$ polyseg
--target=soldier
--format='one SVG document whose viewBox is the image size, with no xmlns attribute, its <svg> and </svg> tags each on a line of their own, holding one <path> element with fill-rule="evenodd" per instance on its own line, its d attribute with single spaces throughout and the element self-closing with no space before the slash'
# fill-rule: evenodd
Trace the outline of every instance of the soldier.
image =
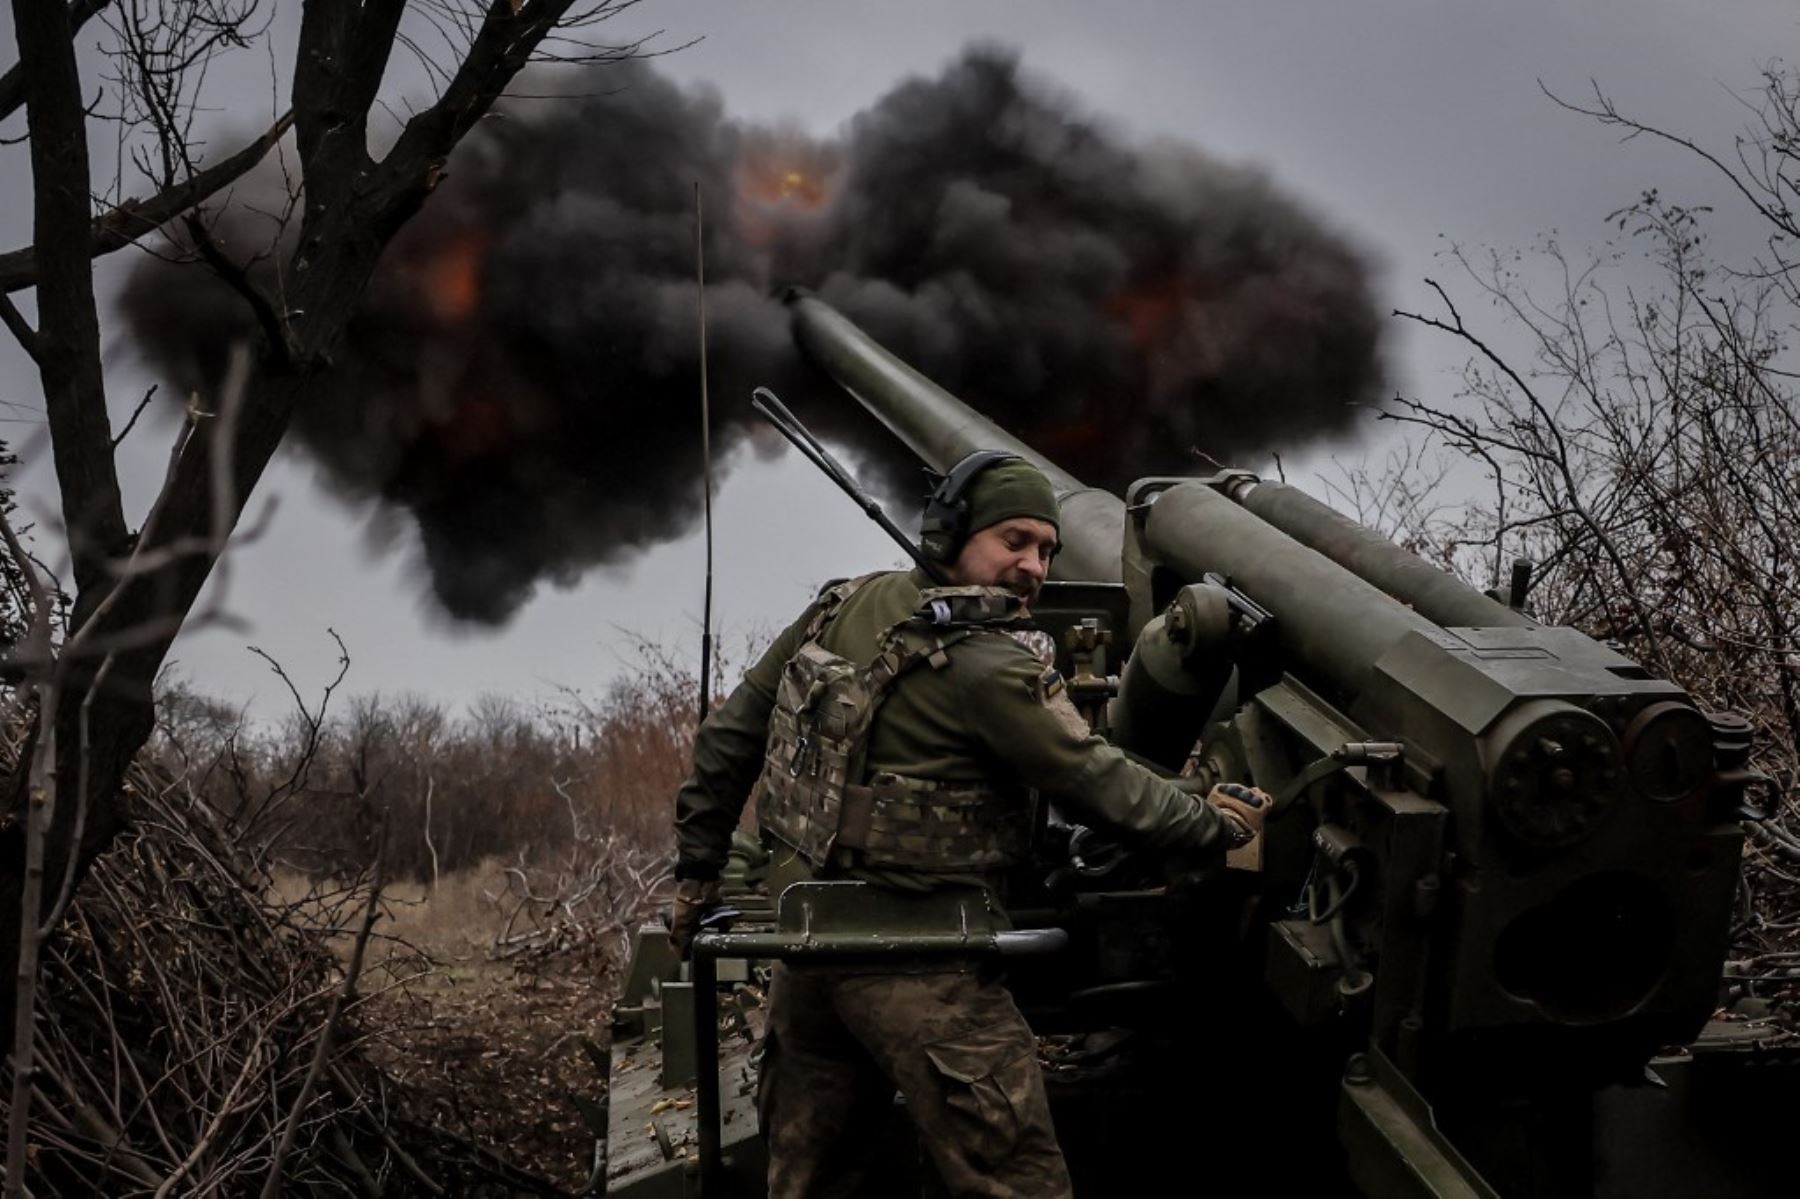
<svg viewBox="0 0 1800 1199">
<path fill-rule="evenodd" d="M 1141 848 L 1209 852 L 1251 839 L 1261 828 L 1267 797 L 1239 787 L 1196 799 L 1089 733 L 1051 664 L 1047 636 L 1030 629 L 1028 613 L 1057 548 L 1059 515 L 1053 489 L 1041 472 L 1012 454 L 979 450 L 951 469 L 927 505 L 920 548 L 954 586 L 936 588 L 922 570 L 879 573 L 831 586 L 778 638 L 698 732 L 694 767 L 677 800 L 677 892 L 670 919 L 671 939 L 683 954 L 716 896 L 730 836 L 760 774 L 759 823 L 778 855 L 807 863 L 819 877 L 858 879 L 904 894 L 956 887 L 996 889 L 1006 868 L 1021 861 L 1030 831 L 1030 787 L 1057 802 L 1061 810 Z M 869 1158 L 898 1087 L 923 1145 L 953 1196 L 1069 1195 L 1070 1182 L 1053 1130 L 1033 1034 L 998 977 L 978 964 L 921 962 L 915 967 L 776 966 L 758 1106 L 770 1155 L 769 1193 L 775 1197 L 859 1194 Z"/>
</svg>

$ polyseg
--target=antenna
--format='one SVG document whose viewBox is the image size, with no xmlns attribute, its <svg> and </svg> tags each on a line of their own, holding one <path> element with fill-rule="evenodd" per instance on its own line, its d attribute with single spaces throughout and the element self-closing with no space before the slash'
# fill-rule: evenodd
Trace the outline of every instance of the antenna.
<svg viewBox="0 0 1800 1199">
<path fill-rule="evenodd" d="M 939 566 L 926 558 L 922 552 L 887 516 L 879 503 L 860 486 L 806 427 L 768 387 L 758 387 L 753 390 L 752 407 L 763 416 L 809 460 L 818 467 L 900 546 L 936 585 L 945 586 L 948 581 Z"/>
<path fill-rule="evenodd" d="M 712 620 L 714 569 L 712 503 L 713 478 L 710 450 L 710 409 L 708 387 L 706 321 L 703 239 L 703 215 L 701 185 L 697 179 L 694 184 L 695 206 L 695 235 L 703 472 L 705 558 L 701 659 L 698 695 L 698 722 L 704 722 L 709 712 L 713 641 Z"/>
</svg>

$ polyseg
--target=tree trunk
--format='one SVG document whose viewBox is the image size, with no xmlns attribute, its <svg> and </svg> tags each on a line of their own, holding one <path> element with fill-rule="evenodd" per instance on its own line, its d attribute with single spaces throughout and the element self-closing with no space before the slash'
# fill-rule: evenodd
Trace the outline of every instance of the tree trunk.
<svg viewBox="0 0 1800 1199">
<path fill-rule="evenodd" d="M 437 103 L 413 116 L 379 164 L 367 154 L 367 123 L 405 7 L 403 0 L 308 0 L 303 9 L 292 101 L 305 190 L 299 238 L 286 270 L 282 312 L 241 275 L 237 280 L 260 318 L 250 372 L 228 422 L 218 418 L 224 397 L 201 397 L 206 412 L 190 435 L 136 547 L 123 517 L 105 397 L 90 255 L 94 252 L 86 122 L 69 8 L 59 0 L 13 0 L 34 185 L 34 254 L 40 323 L 32 345 L 39 362 L 77 593 L 63 660 L 57 728 L 59 795 L 46 844 L 46 887 L 51 904 L 70 870 L 76 881 L 131 822 L 123 785 L 127 769 L 154 729 L 153 681 L 296 410 L 317 387 L 331 386 L 330 367 L 385 244 L 425 201 L 450 152 L 567 12 L 572 0 L 492 3 Z M 0 826 L 0 972 L 11 977 L 21 943 L 24 767 L 0 794 L 8 802 Z M 104 661 L 105 685 L 90 703 L 85 755 L 80 732 L 82 706 Z M 11 1027 L 16 997 L 10 987 L 0 987 L 0 1027 Z M 132 553 L 156 568 L 120 575 Z M 220 452 L 229 452 L 229 469 L 215 470 Z"/>
</svg>

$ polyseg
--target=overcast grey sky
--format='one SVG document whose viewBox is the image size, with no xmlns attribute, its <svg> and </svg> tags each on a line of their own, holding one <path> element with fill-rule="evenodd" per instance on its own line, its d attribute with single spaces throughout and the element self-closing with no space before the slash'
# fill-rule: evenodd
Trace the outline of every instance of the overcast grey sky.
<svg viewBox="0 0 1800 1199">
<path fill-rule="evenodd" d="M 828 134 L 907 75 L 935 73 L 972 39 L 1018 47 L 1027 68 L 1071 92 L 1085 108 L 1133 140 L 1181 139 L 1229 161 L 1256 164 L 1371 253 L 1383 268 L 1384 307 L 1428 305 L 1422 276 L 1446 277 L 1440 236 L 1473 246 L 1525 247 L 1553 228 L 1576 249 L 1604 240 L 1603 216 L 1654 184 L 1676 199 L 1719 204 L 1714 230 L 1727 241 L 1746 225 L 1718 183 L 1672 149 L 1617 137 L 1551 104 L 1538 85 L 1580 98 L 1594 78 L 1628 110 L 1650 121 L 1724 146 L 1747 114 L 1730 90 L 1749 91 L 1761 63 L 1800 43 L 1800 14 L 1789 0 L 1511 0 L 1506 4 L 1420 0 L 915 0 L 906 4 L 778 0 L 648 0 L 608 29 L 613 36 L 664 29 L 662 45 L 704 39 L 659 64 L 678 81 L 716 86 L 729 114 Z M 634 636 L 692 649 L 698 634 L 701 552 L 697 537 L 658 547 L 622 569 L 593 571 L 568 590 L 544 587 L 503 630 L 457 630 L 435 615 L 416 571 L 411 529 L 323 493 L 307 460 L 287 454 L 267 474 L 252 509 L 276 497 L 280 507 L 262 538 L 231 555 L 229 605 L 250 631 L 198 630 L 176 645 L 179 672 L 265 716 L 280 713 L 286 694 L 245 644 L 274 653 L 305 687 L 321 686 L 334 664 L 326 627 L 342 633 L 354 659 L 350 688 L 420 691 L 456 706 L 490 690 L 531 701 L 560 685 L 596 691 L 632 659 Z M 786 622 L 823 578 L 894 562 L 893 547 L 810 469 L 790 459 L 733 470 L 717 502 L 718 621 L 739 660 L 753 636 Z M 10 343 L 0 349 L 0 390 L 7 438 L 31 455 L 19 478 L 27 499 L 50 484 L 34 371 Z M 1456 347 L 1397 326 L 1390 339 L 1395 386 L 1441 400 L 1455 390 Z M 22 148 L 0 148 L 0 236 L 8 246 L 29 240 L 28 167 Z M 162 425 L 136 431 L 125 468 L 133 519 L 140 521 L 168 447 Z M 253 122 L 271 106 L 265 60 L 226 74 L 213 98 L 234 122 Z M 124 347 L 109 343 L 111 403 L 122 421 L 149 380 Z M 277 16 L 279 54 L 291 57 L 291 40 L 279 37 L 300 6 L 289 2 Z M 1317 450 L 1355 458 L 1374 440 Z M 396 65 L 395 94 L 418 86 Z M 10 17 L 0 15 L 0 45 L 12 45 Z M 126 254 L 102 271 L 116 283 Z"/>
</svg>

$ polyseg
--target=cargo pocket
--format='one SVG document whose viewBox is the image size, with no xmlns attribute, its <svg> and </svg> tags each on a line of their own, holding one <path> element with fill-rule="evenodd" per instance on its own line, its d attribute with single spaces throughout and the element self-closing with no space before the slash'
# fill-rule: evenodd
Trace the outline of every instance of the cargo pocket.
<svg viewBox="0 0 1800 1199">
<path fill-rule="evenodd" d="M 990 1165 L 1008 1159 L 1019 1144 L 1022 1116 L 1028 1114 L 1038 1068 L 1034 1040 L 1016 1021 L 1006 1020 L 926 1045 L 925 1051 L 941 1079 L 951 1130 L 966 1146 L 970 1156 Z"/>
</svg>

